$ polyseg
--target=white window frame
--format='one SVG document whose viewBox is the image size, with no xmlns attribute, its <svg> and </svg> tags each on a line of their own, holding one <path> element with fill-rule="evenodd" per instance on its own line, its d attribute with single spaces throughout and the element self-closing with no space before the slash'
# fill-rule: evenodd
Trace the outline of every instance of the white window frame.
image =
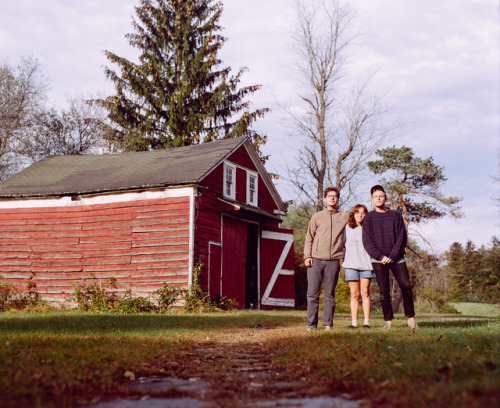
<svg viewBox="0 0 500 408">
<path fill-rule="evenodd" d="M 246 187 L 247 189 L 246 194 L 247 200 L 247 204 L 252 205 L 257 207 L 258 205 L 258 173 L 251 171 L 247 170 L 247 180 Z M 254 194 L 252 200 L 251 193 L 250 184 L 251 178 L 255 178 L 255 184 L 253 192 Z"/>
<path fill-rule="evenodd" d="M 228 162 L 224 162 L 224 175 L 223 192 L 224 196 L 231 199 L 235 199 L 236 185 L 236 166 L 233 164 Z M 227 178 L 228 172 L 227 174 L 228 169 L 232 169 L 232 179 L 229 193 L 228 195 L 227 188 L 227 182 L 228 182 Z"/>
</svg>

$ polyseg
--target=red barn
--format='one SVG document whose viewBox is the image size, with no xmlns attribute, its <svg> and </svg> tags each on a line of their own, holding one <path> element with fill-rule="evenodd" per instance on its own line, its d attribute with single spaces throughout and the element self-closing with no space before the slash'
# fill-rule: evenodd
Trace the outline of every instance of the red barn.
<svg viewBox="0 0 500 408">
<path fill-rule="evenodd" d="M 83 278 L 117 279 L 118 291 L 131 290 L 134 295 L 147 296 L 166 283 L 186 288 L 191 286 L 196 265 L 201 265 L 200 283 L 211 297 L 224 296 L 235 299 L 241 308 L 294 307 L 293 231 L 278 228 L 287 209 L 248 138 L 237 138 L 172 149 L 104 155 L 58 156 L 42 160 L 0 184 L 0 276 L 21 289 L 33 280 L 42 298 L 61 302 L 71 297 L 73 281 Z"/>
</svg>

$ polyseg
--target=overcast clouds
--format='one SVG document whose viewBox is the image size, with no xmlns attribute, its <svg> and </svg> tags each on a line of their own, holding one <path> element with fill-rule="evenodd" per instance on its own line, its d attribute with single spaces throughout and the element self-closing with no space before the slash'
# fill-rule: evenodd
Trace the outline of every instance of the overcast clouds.
<svg viewBox="0 0 500 408">
<path fill-rule="evenodd" d="M 498 172 L 498 151 L 500 139 L 499 30 L 499 6 L 497 0 L 423 0 L 417 1 L 383 0 L 371 1 L 353 0 L 359 11 L 365 36 L 361 45 L 353 52 L 353 69 L 377 71 L 371 86 L 382 95 L 391 112 L 386 121 L 405 122 L 393 144 L 411 146 L 418 157 L 432 156 L 438 165 L 444 166 L 448 182 L 443 190 L 445 194 L 464 197 L 462 205 L 466 217 L 459 221 L 443 220 L 427 225 L 422 232 L 438 249 L 445 250 L 454 240 L 463 243 L 469 238 L 478 245 L 488 244 L 493 235 L 500 236 L 499 211 L 490 198 L 500 190 L 489 177 Z M 137 0 L 0 0 L 0 58 L 14 64 L 23 56 L 33 56 L 39 59 L 43 71 L 51 83 L 51 104 L 65 105 L 65 95 L 112 93 L 112 86 L 105 80 L 102 67 L 108 65 L 102 51 L 106 49 L 131 59 L 136 54 L 123 36 L 132 31 L 131 20 Z M 270 107 L 273 111 L 255 126 L 269 136 L 264 152 L 272 156 L 266 167 L 271 171 L 283 174 L 283 162 L 293 156 L 293 144 L 282 124 L 283 115 L 276 103 L 293 103 L 295 86 L 292 69 L 293 55 L 290 50 L 290 33 L 293 29 L 292 0 L 225 0 L 222 24 L 228 41 L 221 52 L 224 63 L 235 70 L 244 65 L 250 69 L 244 76 L 246 83 L 260 83 L 264 87 L 251 98 L 255 107 Z M 285 185 L 281 182 L 278 186 L 284 199 L 292 199 Z"/>
</svg>

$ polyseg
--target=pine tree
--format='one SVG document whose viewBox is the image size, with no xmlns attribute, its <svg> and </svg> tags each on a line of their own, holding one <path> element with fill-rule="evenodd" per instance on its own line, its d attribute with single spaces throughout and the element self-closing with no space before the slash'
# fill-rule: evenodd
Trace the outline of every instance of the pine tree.
<svg viewBox="0 0 500 408">
<path fill-rule="evenodd" d="M 221 28 L 218 24 L 223 9 L 222 2 L 211 0 L 140 0 L 140 6 L 136 7 L 137 20 L 133 20 L 134 33 L 127 35 L 130 45 L 140 50 L 137 64 L 106 50 L 105 56 L 121 70 L 117 73 L 106 66 L 105 71 L 106 77 L 114 83 L 116 94 L 101 102 L 108 109 L 110 119 L 119 126 L 115 142 L 124 150 L 146 150 L 175 147 L 240 136 L 250 137 L 257 151 L 267 138 L 250 129 L 251 124 L 259 117 L 268 112 L 267 108 L 250 112 L 250 102 L 244 99 L 259 89 L 259 85 L 237 88 L 246 69 L 242 68 L 233 76 L 229 67 L 221 67 L 222 62 L 217 56 L 226 39 L 219 33 Z"/>
<path fill-rule="evenodd" d="M 367 163 L 370 170 L 376 174 L 389 173 L 395 176 L 391 179 L 382 179 L 381 181 L 388 195 L 388 199 L 396 208 L 402 212 L 406 227 L 410 223 L 419 223 L 449 215 L 455 218 L 461 218 L 463 214 L 457 205 L 462 199 L 458 197 L 445 197 L 440 190 L 442 184 L 447 180 L 443 172 L 443 167 L 436 165 L 431 157 L 423 159 L 414 156 L 413 150 L 409 147 L 403 146 L 399 149 L 394 146 L 376 151 L 376 155 L 380 156 L 380 160 L 372 161 Z"/>
</svg>

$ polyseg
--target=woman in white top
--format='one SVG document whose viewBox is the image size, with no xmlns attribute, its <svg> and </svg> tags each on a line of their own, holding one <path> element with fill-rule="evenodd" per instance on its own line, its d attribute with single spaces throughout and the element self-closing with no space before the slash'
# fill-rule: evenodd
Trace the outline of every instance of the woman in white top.
<svg viewBox="0 0 500 408">
<path fill-rule="evenodd" d="M 371 259 L 365 250 L 362 241 L 362 222 L 367 213 L 367 209 L 364 205 L 356 204 L 349 213 L 348 223 L 345 229 L 345 256 L 343 265 L 345 272 L 345 280 L 349 283 L 351 297 L 350 304 L 351 310 L 352 322 L 349 328 L 353 329 L 357 328 L 357 319 L 359 307 L 359 296 L 361 291 L 362 301 L 362 306 L 364 314 L 364 323 L 363 328 L 370 328 L 370 311 L 371 307 L 370 296 L 370 286 L 371 280 L 375 277 L 372 266 Z"/>
</svg>

